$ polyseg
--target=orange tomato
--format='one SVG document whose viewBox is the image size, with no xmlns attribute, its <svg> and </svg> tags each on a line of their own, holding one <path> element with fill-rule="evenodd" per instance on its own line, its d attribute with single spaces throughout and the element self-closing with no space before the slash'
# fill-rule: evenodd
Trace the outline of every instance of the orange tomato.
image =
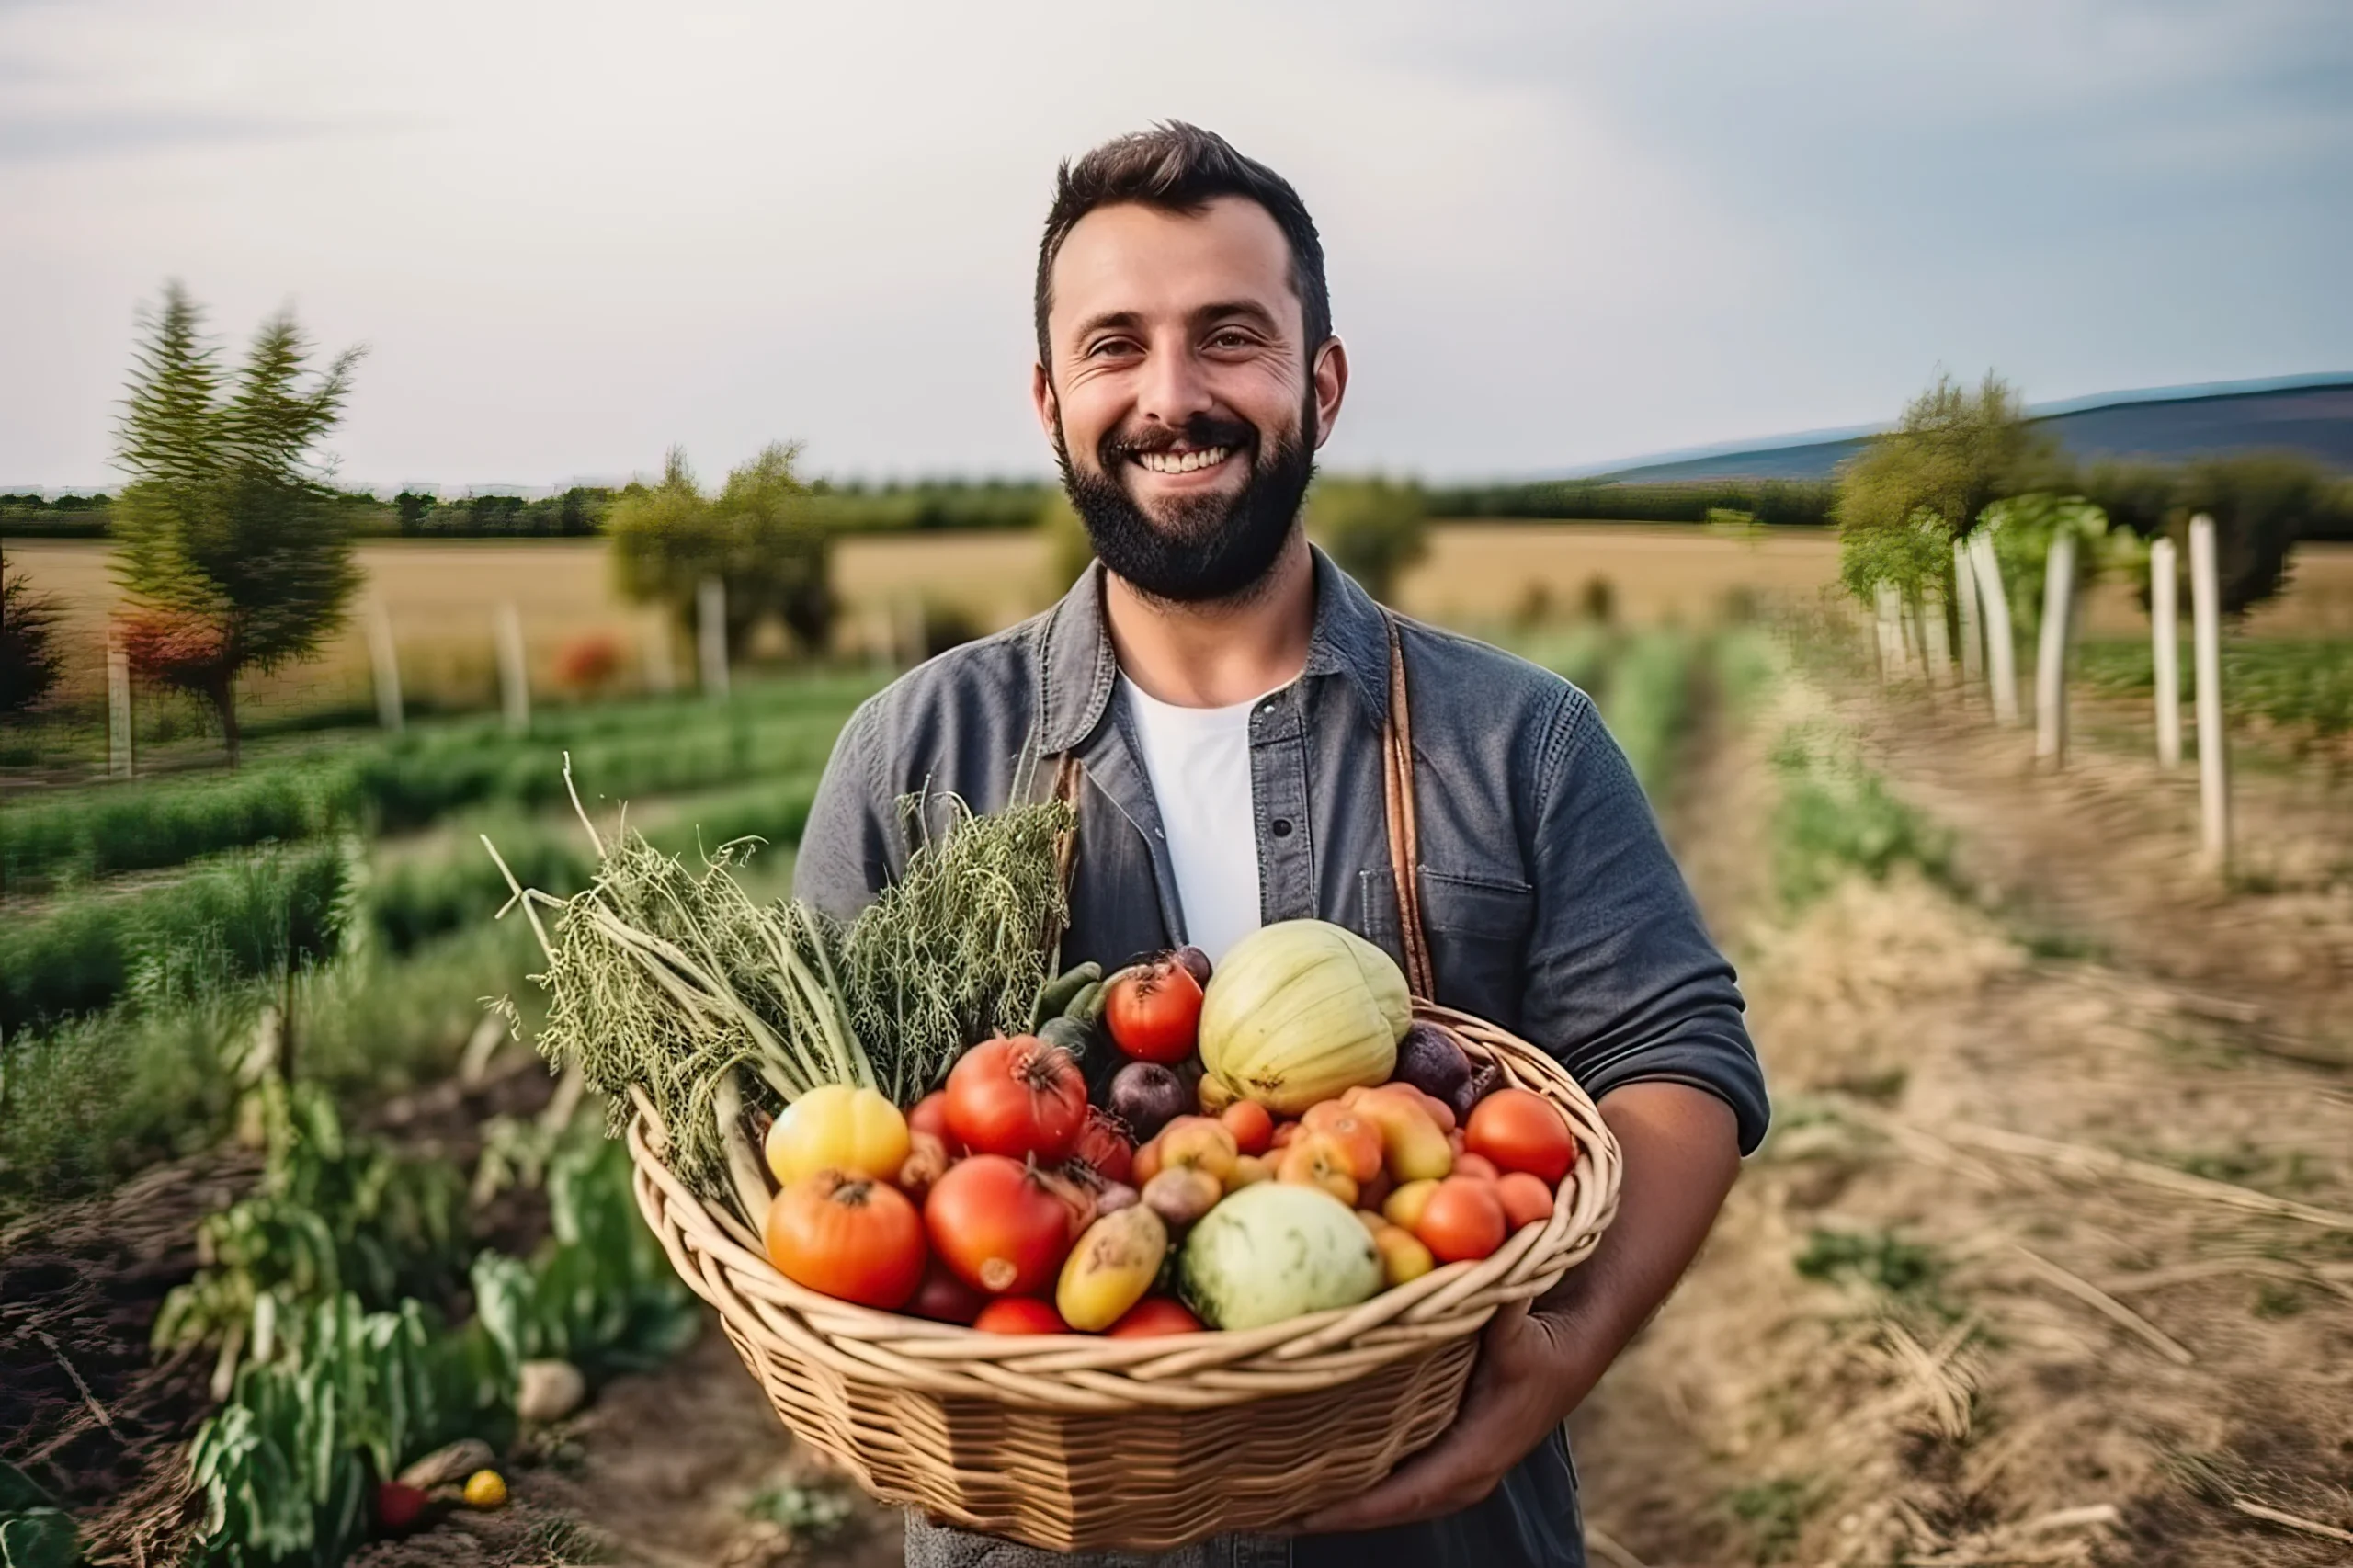
<svg viewBox="0 0 2353 1568">
<path fill-rule="evenodd" d="M 1234 1138 L 1240 1153 L 1246 1155 L 1264 1155 L 1270 1146 L 1275 1129 L 1272 1116 L 1264 1106 L 1249 1100 L 1237 1100 L 1224 1109 L 1219 1119 Z"/>
<path fill-rule="evenodd" d="M 980 1332 L 1003 1335 L 1029 1335 L 1067 1334 L 1073 1332 L 1050 1302 L 1032 1297 L 1007 1296 L 994 1300 L 979 1312 L 971 1325 Z"/>
<path fill-rule="evenodd" d="M 1369 1181 L 1381 1168 L 1385 1148 L 1379 1125 L 1337 1101 L 1324 1101 L 1311 1108 L 1302 1119 L 1302 1126 L 1309 1131 L 1334 1140 L 1347 1153 L 1349 1174 L 1358 1184 Z"/>
<path fill-rule="evenodd" d="M 1352 1173 L 1353 1156 L 1338 1140 L 1321 1133 L 1311 1133 L 1296 1141 L 1284 1150 L 1274 1170 L 1277 1181 L 1319 1187 L 1352 1209 L 1358 1203 L 1359 1185 Z"/>
<path fill-rule="evenodd" d="M 1514 1171 L 1504 1175 L 1495 1182 L 1495 1193 L 1512 1230 L 1550 1218 L 1554 1207 L 1554 1193 L 1538 1177 L 1524 1172 Z"/>
<path fill-rule="evenodd" d="M 788 1279 L 832 1297 L 892 1311 L 903 1307 L 914 1294 L 923 1276 L 926 1255 L 923 1219 L 908 1198 L 882 1182 L 828 1169 L 794 1182 L 776 1195 L 766 1216 L 764 1240 L 771 1261 Z"/>
<path fill-rule="evenodd" d="M 1148 1296 L 1139 1301 L 1104 1333 L 1107 1337 L 1141 1338 L 1201 1332 L 1205 1329 L 1200 1320 L 1179 1301 L 1168 1296 Z"/>
<path fill-rule="evenodd" d="M 1440 1181 L 1426 1200 L 1413 1233 L 1440 1262 L 1449 1263 L 1488 1257 L 1502 1244 L 1507 1233 L 1506 1214 L 1492 1183 L 1451 1176 Z"/>
<path fill-rule="evenodd" d="M 1467 1147 L 1504 1170 L 1521 1171 L 1538 1176 L 1549 1186 L 1556 1186 L 1574 1163 L 1577 1150 L 1567 1121 L 1560 1110 L 1542 1096 L 1527 1090 L 1508 1088 L 1492 1092 L 1474 1108 L 1465 1126 Z"/>
</svg>

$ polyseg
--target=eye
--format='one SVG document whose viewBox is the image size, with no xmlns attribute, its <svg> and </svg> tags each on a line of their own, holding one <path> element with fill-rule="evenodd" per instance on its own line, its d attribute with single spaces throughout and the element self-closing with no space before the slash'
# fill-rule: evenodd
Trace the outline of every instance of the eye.
<svg viewBox="0 0 2353 1568">
<path fill-rule="evenodd" d="M 1255 347 L 1255 338 L 1244 329 L 1237 327 L 1225 327 L 1217 330 L 1210 340 L 1210 347 L 1222 348 L 1244 349 Z"/>
<path fill-rule="evenodd" d="M 1134 352 L 1136 347 L 1131 340 L 1120 337 L 1106 337 L 1096 341 L 1086 346 L 1083 352 L 1083 357 L 1089 359 L 1119 356 Z"/>
</svg>

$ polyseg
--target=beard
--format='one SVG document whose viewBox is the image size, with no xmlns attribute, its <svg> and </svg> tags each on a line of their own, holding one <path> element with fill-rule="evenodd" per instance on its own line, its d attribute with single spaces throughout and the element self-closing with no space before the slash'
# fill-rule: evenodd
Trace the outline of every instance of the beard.
<svg viewBox="0 0 2353 1568">
<path fill-rule="evenodd" d="M 1267 449 L 1256 428 L 1246 423 L 1203 415 L 1187 423 L 1180 438 L 1196 448 L 1224 446 L 1247 456 L 1252 466 L 1242 490 L 1233 495 L 1187 497 L 1169 504 L 1164 521 L 1155 521 L 1133 500 L 1123 477 L 1134 456 L 1175 446 L 1180 433 L 1141 441 L 1108 432 L 1097 448 L 1097 469 L 1082 472 L 1073 461 L 1058 424 L 1056 451 L 1066 492 L 1105 567 L 1150 598 L 1180 604 L 1245 601 L 1264 582 L 1297 525 L 1301 504 L 1314 473 L 1313 450 L 1301 437 L 1314 415 L 1312 384 L 1301 422 Z"/>
</svg>

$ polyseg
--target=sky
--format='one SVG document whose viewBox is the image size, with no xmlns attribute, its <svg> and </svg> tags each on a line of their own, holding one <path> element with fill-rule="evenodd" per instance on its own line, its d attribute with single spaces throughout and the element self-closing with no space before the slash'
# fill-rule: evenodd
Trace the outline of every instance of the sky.
<svg viewBox="0 0 2353 1568">
<path fill-rule="evenodd" d="M 334 452 L 348 484 L 532 488 L 656 471 L 674 443 L 711 480 L 772 439 L 801 441 L 811 471 L 844 478 L 1045 473 L 1050 458 L 1029 405 L 1030 271 L 1056 164 L 1110 135 L 1168 117 L 1209 125 L 1293 181 L 1324 233 L 1335 315 L 1356 377 L 1325 467 L 1463 480 L 1567 472 L 1690 446 L 1886 421 L 1942 367 L 1969 379 L 1995 367 L 2036 402 L 2131 388 L 2353 369 L 2353 7 L 2341 0 L 1260 0 L 1182 6 L 787 0 L 0 0 L 0 488 L 111 486 L 110 435 L 142 307 L 181 278 L 232 347 L 287 304 L 325 348 L 368 347 Z"/>
</svg>

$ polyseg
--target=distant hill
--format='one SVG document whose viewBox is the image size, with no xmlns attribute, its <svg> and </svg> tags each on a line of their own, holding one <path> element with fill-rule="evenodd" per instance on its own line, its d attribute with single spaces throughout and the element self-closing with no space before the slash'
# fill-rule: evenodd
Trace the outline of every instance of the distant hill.
<svg viewBox="0 0 2353 1568">
<path fill-rule="evenodd" d="M 2109 457 L 2173 460 L 2245 450 L 2285 449 L 2302 452 L 2339 472 L 2353 472 L 2353 374 L 2272 381 L 2164 389 L 2108 394 L 2035 408 L 2033 420 L 2079 460 Z M 1863 445 L 1868 431 L 1839 431 L 1628 466 L 1594 477 L 1630 483 L 1730 480 L 1825 480 Z"/>
</svg>

